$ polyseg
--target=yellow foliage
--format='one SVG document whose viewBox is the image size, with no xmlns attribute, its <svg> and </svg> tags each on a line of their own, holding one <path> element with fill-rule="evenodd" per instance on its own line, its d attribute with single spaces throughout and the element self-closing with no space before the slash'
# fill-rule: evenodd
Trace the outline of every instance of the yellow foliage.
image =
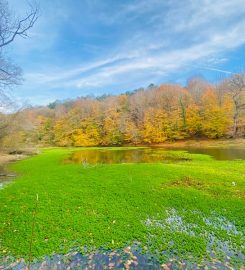
<svg viewBox="0 0 245 270">
<path fill-rule="evenodd" d="M 143 130 L 143 138 L 144 142 L 149 143 L 159 143 L 163 142 L 167 140 L 166 130 L 167 126 L 167 116 L 165 112 L 163 110 L 154 108 L 150 108 L 145 112 Z"/>
<path fill-rule="evenodd" d="M 187 130 L 190 135 L 200 135 L 202 130 L 202 118 L 200 108 L 195 104 L 191 104 L 187 107 L 186 112 L 186 120 Z"/>
<path fill-rule="evenodd" d="M 141 142 L 140 132 L 133 121 L 130 119 L 126 119 L 125 123 L 125 127 L 123 135 L 124 136 L 124 140 L 126 143 L 130 143 L 137 144 Z"/>
<path fill-rule="evenodd" d="M 202 126 L 203 134 L 210 138 L 218 138 L 223 136 L 226 132 L 229 127 L 230 122 L 228 117 L 227 117 L 226 113 L 228 113 L 230 108 L 228 101 L 227 101 L 221 105 L 218 104 L 218 101 L 217 96 L 214 90 L 210 88 L 209 88 L 204 94 L 202 98 L 203 104 L 204 105 L 203 110 L 203 117 Z"/>
</svg>

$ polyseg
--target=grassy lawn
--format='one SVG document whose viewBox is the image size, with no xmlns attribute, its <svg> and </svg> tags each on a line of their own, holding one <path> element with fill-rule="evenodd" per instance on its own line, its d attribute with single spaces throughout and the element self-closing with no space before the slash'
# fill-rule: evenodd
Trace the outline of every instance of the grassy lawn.
<svg viewBox="0 0 245 270">
<path fill-rule="evenodd" d="M 216 257 L 222 260 L 226 256 L 231 256 L 233 260 L 241 261 L 244 257 L 243 249 L 245 228 L 245 161 L 217 161 L 208 156 L 185 154 L 193 160 L 189 161 L 168 162 L 160 164 L 126 164 L 98 165 L 64 164 L 64 160 L 74 149 L 46 149 L 39 155 L 13 164 L 10 168 L 18 173 L 20 177 L 0 191 L 0 257 L 11 254 L 16 257 L 28 257 L 29 245 L 31 234 L 32 216 L 37 194 L 39 198 L 36 216 L 35 231 L 33 242 L 33 257 L 40 257 L 47 254 L 67 252 L 77 246 L 93 249 L 101 247 L 115 249 L 131 245 L 137 241 L 144 252 L 149 252 L 161 260 L 172 257 L 202 259 L 206 259 L 214 252 Z"/>
</svg>

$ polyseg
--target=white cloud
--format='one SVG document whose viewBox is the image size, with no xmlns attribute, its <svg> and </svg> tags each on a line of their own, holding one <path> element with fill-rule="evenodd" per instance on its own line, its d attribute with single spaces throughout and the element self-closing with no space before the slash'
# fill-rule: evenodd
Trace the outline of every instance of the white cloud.
<svg viewBox="0 0 245 270">
<path fill-rule="evenodd" d="M 109 25 L 119 24 L 122 29 L 121 40 L 113 46 L 113 50 L 108 49 L 106 55 L 100 55 L 95 59 L 83 61 L 79 64 L 72 65 L 68 59 L 64 59 L 64 64 L 62 68 L 49 64 L 45 72 L 34 70 L 29 71 L 25 76 L 26 82 L 26 87 L 55 89 L 60 88 L 94 89 L 104 87 L 110 87 L 124 85 L 135 85 L 135 80 L 141 80 L 141 86 L 150 77 L 158 79 L 180 69 L 195 68 L 231 74 L 232 70 L 223 69 L 220 65 L 229 60 L 227 52 L 245 44 L 244 30 L 245 26 L 245 6 L 243 0 L 212 0 L 204 0 L 200 1 L 192 0 L 181 1 L 173 0 L 164 1 L 160 0 L 151 0 L 133 1 L 128 5 L 121 2 L 118 9 L 109 9 L 106 3 L 97 0 L 87 1 L 91 12 L 99 11 L 93 19 L 95 23 L 101 23 L 105 28 Z M 57 29 L 63 25 L 59 21 L 67 20 L 69 11 L 61 10 L 51 18 L 44 17 L 48 20 L 37 31 L 40 36 L 35 46 L 43 46 L 42 42 L 47 36 L 51 36 L 51 42 L 47 41 L 48 47 L 55 43 L 58 34 Z"/>
<path fill-rule="evenodd" d="M 220 34 L 215 35 L 205 42 L 190 46 L 191 47 L 176 50 L 172 50 L 169 52 L 162 52 L 154 56 L 148 55 L 147 52 L 141 56 L 134 57 L 126 59 L 123 54 L 113 58 L 111 58 L 84 66 L 64 71 L 57 74 L 29 74 L 29 79 L 37 80 L 41 83 L 53 83 L 55 87 L 75 87 L 79 88 L 86 87 L 94 87 L 105 86 L 117 80 L 119 75 L 127 75 L 127 73 L 149 72 L 153 70 L 162 74 L 166 74 L 187 65 L 224 50 L 233 48 L 242 44 L 245 42 L 245 38 L 240 38 L 240 32 L 245 26 L 245 21 L 238 27 L 240 28 L 230 29 L 225 36 Z M 231 73 L 230 71 L 226 71 L 213 67 L 207 67 L 199 65 L 195 67 L 206 69 L 213 71 Z M 86 75 L 86 71 L 92 70 L 90 69 L 94 69 L 93 74 Z M 219 60 L 216 57 L 216 64 Z M 74 79 L 74 76 L 81 77 Z M 125 60 L 122 62 L 119 60 Z M 211 59 L 214 61 L 212 56 Z"/>
</svg>

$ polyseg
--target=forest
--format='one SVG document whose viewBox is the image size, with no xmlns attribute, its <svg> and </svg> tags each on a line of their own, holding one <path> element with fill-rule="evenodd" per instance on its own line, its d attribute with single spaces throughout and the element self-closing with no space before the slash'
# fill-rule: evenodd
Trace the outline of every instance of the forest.
<svg viewBox="0 0 245 270">
<path fill-rule="evenodd" d="M 106 95 L 99 97 L 85 97 L 63 102 L 57 101 L 46 106 L 26 108 L 12 114 L 1 114 L 2 121 L 1 134 L 1 144 L 3 148 L 14 147 L 25 145 L 68 146 L 99 146 L 133 144 L 131 145 L 146 144 L 158 144 L 167 141 L 173 141 L 192 138 L 209 138 L 214 139 L 223 137 L 227 138 L 238 137 L 243 137 L 245 133 L 245 97 L 244 93 L 245 85 L 245 75 L 241 73 L 224 79 L 215 85 L 197 77 L 190 79 L 185 87 L 175 84 L 163 84 L 159 86 L 151 85 L 145 89 L 144 88 L 118 95 Z"/>
</svg>

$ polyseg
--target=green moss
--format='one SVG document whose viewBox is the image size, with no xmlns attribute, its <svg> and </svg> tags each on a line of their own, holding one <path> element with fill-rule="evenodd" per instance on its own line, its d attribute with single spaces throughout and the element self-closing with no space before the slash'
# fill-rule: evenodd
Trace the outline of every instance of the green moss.
<svg viewBox="0 0 245 270">
<path fill-rule="evenodd" d="M 39 155 L 11 165 L 11 169 L 19 173 L 19 177 L 0 192 L 0 238 L 0 255 L 11 254 L 18 257 L 28 257 L 33 212 L 37 193 L 39 197 L 33 245 L 33 256 L 38 257 L 55 252 L 65 252 L 76 246 L 86 246 L 92 249 L 102 247 L 116 249 L 137 241 L 160 258 L 174 254 L 183 258 L 191 255 L 196 258 L 201 258 L 207 256 L 207 250 L 208 240 L 205 234 L 215 233 L 215 237 L 221 241 L 229 240 L 236 250 L 240 250 L 244 236 L 245 205 L 244 198 L 245 184 L 244 161 L 216 161 L 205 155 L 191 155 L 184 152 L 176 152 L 171 155 L 184 155 L 192 160 L 158 164 L 126 164 L 100 165 L 84 167 L 79 164 L 64 164 L 64 160 L 74 149 L 56 149 L 46 149 Z M 181 217 L 183 224 L 194 232 L 194 235 L 181 231 L 179 227 L 169 226 L 167 218 L 172 208 L 176 213 L 176 217 Z M 233 223 L 239 234 L 232 233 L 222 228 L 216 216 L 225 218 L 225 222 Z M 164 228 L 157 226 L 146 226 L 145 221 L 148 219 L 152 220 L 157 219 Z M 205 223 L 205 218 L 217 222 L 216 226 Z M 236 183 L 235 187 L 232 182 Z"/>
</svg>

